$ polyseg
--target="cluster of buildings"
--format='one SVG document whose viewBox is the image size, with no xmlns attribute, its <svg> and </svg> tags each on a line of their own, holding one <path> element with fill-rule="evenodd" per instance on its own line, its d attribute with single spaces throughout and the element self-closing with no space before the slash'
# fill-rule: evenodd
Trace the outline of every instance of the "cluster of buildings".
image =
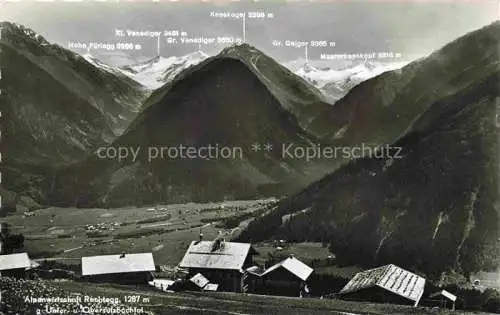
<svg viewBox="0 0 500 315">
<path fill-rule="evenodd" d="M 114 223 L 105 223 L 89 224 L 85 225 L 85 231 L 88 232 L 97 232 L 104 231 L 113 230 L 118 226 L 121 224 L 117 222 L 112 222 Z"/>
<path fill-rule="evenodd" d="M 184 273 L 183 290 L 220 291 L 243 293 L 271 294 L 303 297 L 309 294 L 308 280 L 314 272 L 312 268 L 292 255 L 267 268 L 261 268 L 255 265 L 253 257 L 258 254 L 250 243 L 227 242 L 220 238 L 213 241 L 192 241 L 178 266 Z M 384 303 L 391 303 L 418 306 L 426 289 L 426 280 L 421 276 L 392 264 L 357 273 L 335 296 L 347 300 L 363 300 Z M 117 283 L 147 283 L 163 291 L 175 291 L 179 289 L 178 280 L 162 279 L 154 279 L 153 274 L 155 267 L 153 255 L 149 253 L 136 254 L 108 255 L 82 258 L 82 274 L 88 281 L 109 281 Z M 457 297 L 444 289 L 429 296 L 449 301 L 454 306 Z"/>
<path fill-rule="evenodd" d="M 214 241 L 192 241 L 178 267 L 185 276 L 185 288 L 192 290 L 237 292 L 241 293 L 250 292 L 270 293 L 270 289 L 277 293 L 296 296 L 307 292 L 307 280 L 314 270 L 296 258 L 292 256 L 266 269 L 261 269 L 253 263 L 253 256 L 258 253 L 249 243 L 227 242 L 220 238 Z M 163 290 L 173 289 L 177 281 L 165 279 L 154 279 L 153 274 L 156 269 L 152 253 L 139 253 L 137 254 L 105 255 L 82 258 L 82 277 L 88 281 L 134 284 L 148 283 Z"/>
<path fill-rule="evenodd" d="M 155 279 L 154 274 L 156 267 L 152 253 L 145 253 L 106 255 L 83 257 L 81 261 L 82 280 L 93 282 L 108 282 L 122 284 L 148 284 L 163 291 L 193 290 L 285 295 L 290 296 L 307 296 L 309 292 L 308 281 L 314 272 L 312 268 L 292 255 L 267 268 L 261 268 L 254 264 L 254 256 L 258 254 L 250 243 L 227 242 L 221 238 L 211 241 L 203 241 L 200 236 L 200 240 L 191 242 L 178 267 L 184 273 L 184 279 L 173 280 L 167 279 Z M 425 290 L 426 280 L 422 277 L 395 265 L 391 264 L 358 273 L 334 296 L 349 300 L 362 300 L 387 303 L 419 305 Z M 18 277 L 26 277 L 26 272 L 36 268 L 37 264 L 29 258 L 26 253 L 4 254 L 0 251 L 0 274 Z M 449 292 L 442 290 L 431 295 L 451 302 L 453 306 L 457 297 Z"/>
</svg>

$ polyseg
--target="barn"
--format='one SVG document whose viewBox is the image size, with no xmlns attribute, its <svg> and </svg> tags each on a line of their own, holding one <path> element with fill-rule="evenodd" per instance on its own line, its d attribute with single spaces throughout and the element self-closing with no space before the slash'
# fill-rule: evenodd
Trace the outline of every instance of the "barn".
<svg viewBox="0 0 500 315">
<path fill-rule="evenodd" d="M 0 255 L 0 275 L 4 277 L 26 278 L 27 274 L 26 271 L 31 269 L 34 263 L 30 259 L 27 253 L 16 253 L 14 254 L 8 254 Z"/>
<path fill-rule="evenodd" d="M 179 265 L 180 268 L 187 269 L 189 279 L 200 273 L 213 284 L 217 284 L 220 291 L 239 292 L 246 292 L 247 284 L 246 285 L 247 274 L 245 269 L 252 264 L 252 256 L 257 253 L 250 244 L 246 243 L 227 242 L 222 239 L 217 239 L 213 241 L 193 241 L 190 245 Z"/>
<path fill-rule="evenodd" d="M 340 297 L 344 299 L 355 300 L 363 300 L 383 303 L 406 304 L 411 304 L 417 306 L 424 292 L 426 281 L 424 278 L 395 265 L 391 264 L 364 271 L 356 274 L 339 293 Z"/>
<path fill-rule="evenodd" d="M 257 293 L 272 294 L 290 296 L 301 296 L 308 292 L 307 281 L 310 276 L 313 272 L 313 269 L 292 255 L 289 257 L 259 273 L 254 271 L 251 269 L 248 270 L 251 275 L 250 280 L 252 291 Z"/>
<path fill-rule="evenodd" d="M 137 253 L 135 254 L 107 255 L 82 257 L 82 275 L 85 280 L 93 282 L 109 282 L 123 284 L 148 284 L 148 282 L 153 280 L 152 272 L 156 271 L 152 253 Z"/>
</svg>

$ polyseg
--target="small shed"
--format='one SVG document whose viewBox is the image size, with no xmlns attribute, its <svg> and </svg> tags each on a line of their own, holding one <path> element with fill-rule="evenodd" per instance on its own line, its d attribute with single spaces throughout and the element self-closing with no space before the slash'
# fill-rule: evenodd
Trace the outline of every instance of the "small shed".
<svg viewBox="0 0 500 315">
<path fill-rule="evenodd" d="M 417 306 L 424 292 L 426 281 L 424 278 L 404 269 L 392 264 L 364 271 L 356 274 L 339 293 L 341 298 L 355 300 L 364 300 L 383 303 L 407 304 L 411 303 L 413 306 Z"/>
<path fill-rule="evenodd" d="M 441 290 L 432 294 L 428 297 L 433 298 L 439 297 L 442 300 L 440 301 L 443 308 L 446 308 L 447 306 L 447 301 L 450 301 L 452 305 L 452 310 L 455 310 L 455 303 L 457 299 L 457 296 L 445 290 Z"/>
<path fill-rule="evenodd" d="M 189 282 L 195 286 L 190 286 L 200 290 L 202 290 L 210 281 L 206 278 L 200 273 L 197 274 L 189 279 Z"/>
<path fill-rule="evenodd" d="M 13 254 L 8 254 L 0 255 L 0 275 L 5 277 L 26 278 L 26 271 L 31 269 L 37 266 L 30 259 L 27 253 L 17 253 Z"/>
<path fill-rule="evenodd" d="M 149 285 L 154 287 L 163 291 L 168 291 L 173 286 L 175 282 L 174 280 L 164 279 L 155 279 L 153 280 L 148 282 Z"/>
<path fill-rule="evenodd" d="M 206 291 L 217 291 L 218 289 L 218 284 L 208 283 L 204 288 L 203 290 Z"/>
<path fill-rule="evenodd" d="M 107 255 L 82 257 L 82 275 L 86 280 L 94 282 L 110 282 L 124 284 L 148 284 L 148 282 L 153 280 L 152 272 L 156 271 L 152 253 L 137 253 L 135 254 Z"/>
</svg>

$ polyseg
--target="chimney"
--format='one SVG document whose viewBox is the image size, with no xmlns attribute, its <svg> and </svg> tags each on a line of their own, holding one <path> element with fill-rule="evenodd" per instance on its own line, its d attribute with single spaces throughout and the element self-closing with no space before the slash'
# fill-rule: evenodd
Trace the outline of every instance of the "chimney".
<svg viewBox="0 0 500 315">
<path fill-rule="evenodd" d="M 199 235 L 199 242 L 202 242 L 203 238 L 203 233 L 200 232 Z"/>
<path fill-rule="evenodd" d="M 292 259 L 295 258 L 294 254 L 290 254 L 289 257 L 290 258 Z"/>
<path fill-rule="evenodd" d="M 125 253 L 122 253 L 119 258 L 122 259 L 120 258 L 125 258 Z"/>
</svg>

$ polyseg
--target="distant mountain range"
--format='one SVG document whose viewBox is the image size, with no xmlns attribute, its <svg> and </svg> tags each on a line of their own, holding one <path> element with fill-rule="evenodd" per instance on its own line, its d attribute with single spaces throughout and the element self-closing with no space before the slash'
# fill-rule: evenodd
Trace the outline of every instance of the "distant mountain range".
<svg viewBox="0 0 500 315">
<path fill-rule="evenodd" d="M 500 21 L 491 25 L 461 37 L 426 58 L 412 63 L 397 71 L 389 72 L 364 82 L 354 88 L 330 109 L 331 117 L 341 117 L 347 127 L 343 135 L 352 142 L 357 137 L 365 137 L 370 132 L 373 143 L 384 139 L 394 147 L 401 148 L 401 157 L 367 157 L 353 161 L 300 192 L 285 199 L 273 210 L 252 222 L 239 238 L 242 240 L 286 239 L 290 241 L 326 241 L 340 261 L 349 264 L 377 265 L 389 262 L 426 272 L 439 278 L 440 273 L 452 269 L 463 272 L 468 275 L 477 270 L 491 268 L 500 263 L 500 253 L 496 242 L 500 234 L 499 171 L 499 132 L 495 117 L 498 112 L 500 90 L 500 60 L 497 55 L 500 42 Z"/>
<path fill-rule="evenodd" d="M 138 81 L 147 78 L 151 87 L 164 81 L 164 86 L 154 90 L 143 106 L 143 111 L 124 134 L 112 145 L 131 148 L 141 148 L 142 154 L 137 160 L 122 162 L 92 158 L 67 170 L 58 177 L 56 188 L 51 191 L 52 200 L 67 206 L 77 200 L 79 205 L 88 204 L 110 206 L 123 206 L 131 203 L 180 202 L 194 200 L 218 200 L 226 198 L 250 198 L 283 194 L 300 188 L 346 162 L 339 159 L 312 161 L 303 159 L 284 159 L 280 148 L 287 143 L 302 147 L 324 143 L 323 134 L 329 135 L 332 127 L 328 125 L 319 128 L 311 123 L 330 108 L 331 104 L 326 103 L 321 92 L 302 78 L 253 47 L 244 44 L 227 48 L 216 56 L 210 58 L 200 52 L 179 58 L 157 58 L 118 70 L 133 73 Z M 163 159 L 148 161 L 144 151 L 151 147 L 173 147 L 184 145 L 198 148 L 214 144 L 242 148 L 246 156 L 241 159 L 207 161 L 203 159 L 179 160 Z M 253 144 L 271 144 L 275 151 L 264 154 L 252 154 Z M 359 71 L 353 70 L 353 75 L 359 75 Z M 73 189 L 77 183 L 82 189 Z"/>
<path fill-rule="evenodd" d="M 325 96 L 325 100 L 332 104 L 347 94 L 350 89 L 364 81 L 388 71 L 399 69 L 409 63 L 408 61 L 394 62 L 367 61 L 359 63 L 351 62 L 350 65 L 344 65 L 334 69 L 329 67 L 318 68 L 313 66 L 306 62 L 300 67 L 289 67 L 293 73 L 307 81 L 319 90 Z M 120 67 L 107 65 L 90 54 L 84 54 L 83 57 L 100 69 L 121 75 L 128 76 L 148 89 L 152 91 L 159 88 L 173 79 L 184 70 L 203 61 L 210 56 L 202 51 L 197 51 L 186 55 L 166 57 L 159 56 L 134 64 Z M 291 63 L 284 63 L 285 68 Z"/>
</svg>

